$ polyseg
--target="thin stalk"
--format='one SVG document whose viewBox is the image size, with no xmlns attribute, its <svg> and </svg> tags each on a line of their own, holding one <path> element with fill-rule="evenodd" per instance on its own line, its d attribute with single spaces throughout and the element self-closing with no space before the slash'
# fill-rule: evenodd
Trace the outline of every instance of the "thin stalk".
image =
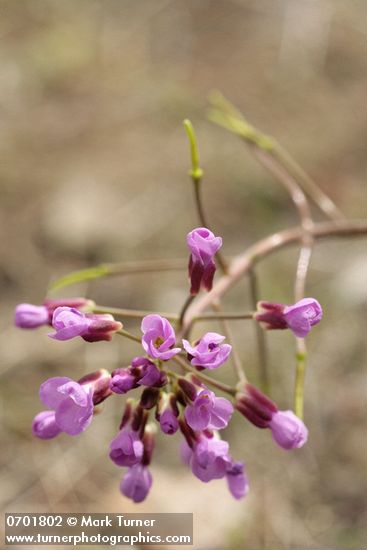
<svg viewBox="0 0 367 550">
<path fill-rule="evenodd" d="M 344 215 L 341 211 L 325 192 L 323 192 L 317 184 L 279 143 L 275 142 L 272 153 L 282 164 L 297 180 L 312 200 L 325 215 L 336 222 L 345 219 Z"/>
<path fill-rule="evenodd" d="M 195 198 L 195 202 L 199 219 L 202 226 L 210 230 L 210 226 L 207 220 L 203 204 L 202 197 L 201 186 L 201 182 L 193 179 Z M 215 256 L 222 271 L 226 274 L 227 268 L 227 264 L 222 255 L 218 250 Z"/>
<path fill-rule="evenodd" d="M 268 361 L 265 331 L 261 327 L 258 322 L 255 322 L 255 328 L 257 344 L 259 363 L 260 385 L 263 392 L 270 395 L 270 381 L 268 371 Z M 259 302 L 258 283 L 257 276 L 255 271 L 253 268 L 248 271 L 249 276 L 251 300 L 251 304 L 254 309 L 256 309 L 258 300 Z"/>
<path fill-rule="evenodd" d="M 141 344 L 141 338 L 137 337 L 138 336 L 133 335 L 127 331 L 123 329 L 121 329 L 115 332 L 118 334 L 138 343 Z"/>
<path fill-rule="evenodd" d="M 272 156 L 275 161 L 281 164 L 286 171 L 295 179 L 318 207 L 322 211 L 331 219 L 335 221 L 339 221 L 345 219 L 344 215 L 332 200 L 302 168 L 296 161 L 272 136 L 268 136 L 264 134 L 247 122 L 239 110 L 219 92 L 214 92 L 211 96 L 211 103 L 213 107 L 209 114 L 209 119 L 213 122 L 240 136 L 243 140 L 249 144 L 255 145 Z"/>
<path fill-rule="evenodd" d="M 154 312 L 151 311 L 139 310 L 128 309 L 109 307 L 110 306 L 95 305 L 92 310 L 94 314 L 95 313 L 101 314 L 105 313 L 113 315 L 119 317 L 138 318 L 140 319 Z M 179 317 L 177 314 L 168 313 L 164 312 L 155 312 L 171 321 L 178 321 Z"/>
<path fill-rule="evenodd" d="M 239 382 L 246 382 L 246 377 L 242 363 L 236 349 L 234 345 L 234 341 L 231 329 L 227 320 L 225 319 L 221 319 L 220 322 L 228 343 L 232 346 L 231 358 L 233 366 L 234 371 L 237 377 Z M 216 313 L 221 311 L 219 302 L 212 305 L 212 306 Z"/>
<path fill-rule="evenodd" d="M 183 329 L 190 326 L 195 318 L 199 316 L 214 303 L 224 295 L 241 278 L 257 263 L 278 250 L 295 243 L 299 242 L 302 238 L 303 231 L 301 227 L 297 226 L 272 234 L 257 242 L 246 250 L 242 255 L 236 257 L 231 263 L 227 274 L 222 276 L 214 285 L 212 290 L 208 293 L 197 299 L 187 311 L 185 317 Z M 352 221 L 315 223 L 312 229 L 313 238 L 318 239 L 341 237 L 345 238 L 357 236 L 367 236 L 367 220 L 354 220 Z"/>
<path fill-rule="evenodd" d="M 202 314 L 198 316 L 193 319 L 193 323 L 196 322 L 211 320 L 252 320 L 255 313 L 255 311 L 251 311 L 249 312 L 238 313 L 234 312 L 219 312 Z"/>
<path fill-rule="evenodd" d="M 176 356 L 172 357 L 172 361 L 176 362 L 184 370 L 193 374 L 198 378 L 204 382 L 213 386 L 220 390 L 233 396 L 235 396 L 237 392 L 236 389 L 226 384 L 213 379 L 199 372 L 194 368 L 189 365 L 182 359 Z"/>
<path fill-rule="evenodd" d="M 110 275 L 119 275 L 151 272 L 174 271 L 180 271 L 187 268 L 187 259 L 163 259 L 161 260 L 142 260 L 127 262 L 123 262 L 115 264 L 107 264 L 108 270 Z"/>
<path fill-rule="evenodd" d="M 296 356 L 296 367 L 295 390 L 295 412 L 298 417 L 302 419 L 303 418 L 304 404 L 304 392 L 305 380 L 306 358 L 306 350 L 301 343 L 298 349 Z M 303 342 L 303 340 L 300 341 Z"/>
<path fill-rule="evenodd" d="M 178 324 L 179 322 L 179 328 L 181 328 L 183 324 L 184 317 L 187 310 L 188 309 L 195 298 L 196 296 L 190 294 L 185 301 L 181 309 L 181 311 L 179 315 L 179 319 Z"/>
</svg>

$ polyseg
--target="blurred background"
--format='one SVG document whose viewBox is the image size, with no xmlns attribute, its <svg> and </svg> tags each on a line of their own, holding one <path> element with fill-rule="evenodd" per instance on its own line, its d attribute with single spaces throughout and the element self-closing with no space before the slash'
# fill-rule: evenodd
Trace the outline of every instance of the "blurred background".
<svg viewBox="0 0 367 550">
<path fill-rule="evenodd" d="M 288 454 L 274 445 L 268 432 L 257 430 L 237 415 L 225 433 L 235 459 L 245 459 L 252 490 L 245 500 L 237 502 L 228 494 L 224 479 L 203 485 L 180 462 L 178 451 L 180 436 L 159 437 L 152 467 L 154 484 L 149 498 L 138 507 L 120 495 L 118 488 L 122 473 L 108 458 L 108 445 L 118 428 L 124 399 L 109 399 L 87 432 L 76 438 L 63 435 L 49 442 L 33 439 L 30 429 L 32 418 L 41 408 L 37 388 L 47 377 L 65 375 L 75 379 L 92 370 L 126 365 L 138 351 L 134 344 L 117 338 L 111 343 L 86 344 L 82 339 L 61 343 L 47 339 L 47 330 L 23 331 L 13 328 L 13 309 L 18 302 L 42 303 L 50 281 L 70 271 L 104 262 L 187 257 L 185 234 L 198 224 L 189 177 L 189 150 L 181 120 L 189 116 L 196 127 L 204 171 L 203 194 L 212 229 L 224 237 L 224 253 L 228 256 L 243 252 L 253 241 L 297 222 L 297 216 L 284 190 L 259 166 L 239 140 L 206 120 L 207 98 L 211 89 L 220 89 L 253 124 L 280 141 L 350 218 L 367 216 L 367 108 L 367 2 L 360 0 L 174 0 L 62 0 L 2 0 L 0 26 L 0 191 L 1 377 L 2 415 L 0 464 L 1 498 L 5 511 L 76 512 L 194 512 L 195 549 L 230 549 L 360 550 L 367 547 L 366 328 L 367 316 L 367 264 L 365 239 L 324 241 L 315 247 L 306 293 L 319 299 L 325 310 L 324 320 L 308 338 L 310 357 L 307 375 L 305 420 L 310 430 L 309 444 L 303 449 Z M 186 270 L 168 273 L 121 276 L 67 288 L 56 296 L 86 295 L 102 305 L 177 312 L 188 293 Z M 268 334 L 272 395 L 282 409 L 292 408 L 294 373 L 294 340 L 289 333 Z M 297 249 L 292 247 L 265 260 L 258 269 L 262 299 L 291 302 Z M 259 382 L 254 328 L 249 321 L 232 325 L 238 348 L 252 382 Z M 245 280 L 227 295 L 224 306 L 229 310 L 250 308 L 249 287 Z M 234 383 L 229 363 L 221 372 L 222 380 Z M 127 322 L 126 328 L 138 334 L 139 325 Z M 202 325 L 200 329 L 220 330 L 215 325 Z"/>
</svg>

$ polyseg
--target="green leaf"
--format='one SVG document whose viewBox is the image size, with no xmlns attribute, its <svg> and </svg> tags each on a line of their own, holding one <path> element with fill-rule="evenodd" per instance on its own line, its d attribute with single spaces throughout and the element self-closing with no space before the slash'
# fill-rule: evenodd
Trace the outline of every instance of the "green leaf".
<svg viewBox="0 0 367 550">
<path fill-rule="evenodd" d="M 49 289 L 52 292 L 56 291 L 67 286 L 79 283 L 96 279 L 109 275 L 111 273 L 109 265 L 105 264 L 101 264 L 101 265 L 72 272 L 58 279 L 50 284 Z"/>
</svg>

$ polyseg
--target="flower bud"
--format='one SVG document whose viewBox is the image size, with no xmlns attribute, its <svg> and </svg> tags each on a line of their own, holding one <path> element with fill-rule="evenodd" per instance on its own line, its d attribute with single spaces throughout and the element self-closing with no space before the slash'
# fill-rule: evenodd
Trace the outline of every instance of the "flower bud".
<svg viewBox="0 0 367 550">
<path fill-rule="evenodd" d="M 144 447 L 138 432 L 125 426 L 111 442 L 110 447 L 110 452 L 109 456 L 114 463 L 119 466 L 132 466 L 140 462 L 143 456 Z"/>
<path fill-rule="evenodd" d="M 32 425 L 32 430 L 33 434 L 39 438 L 44 439 L 51 439 L 57 436 L 62 431 L 57 424 L 55 420 L 55 415 L 54 411 L 41 411 L 34 419 Z"/>
<path fill-rule="evenodd" d="M 221 237 L 217 237 L 207 228 L 202 227 L 192 230 L 187 236 L 187 244 L 191 253 L 189 261 L 189 275 L 191 283 L 191 287 L 190 291 L 191 295 L 197 295 L 201 287 L 205 288 L 208 292 L 212 289 L 214 275 L 216 270 L 214 259 L 216 253 L 222 245 L 222 241 Z"/>
<path fill-rule="evenodd" d="M 52 325 L 56 332 L 48 335 L 52 338 L 59 340 L 68 340 L 80 335 L 86 342 L 109 341 L 112 339 L 113 333 L 121 329 L 123 325 L 119 322 L 115 321 L 112 315 L 106 314 L 99 315 L 95 314 L 86 314 L 74 308 L 64 307 L 59 307 L 53 312 Z"/>
<path fill-rule="evenodd" d="M 132 373 L 130 368 L 118 368 L 113 371 L 111 375 L 110 386 L 111 392 L 118 394 L 124 394 L 132 389 L 137 387 L 138 385 L 136 376 Z"/>
<path fill-rule="evenodd" d="M 302 420 L 297 417 L 292 411 L 279 411 L 275 403 L 256 388 L 248 383 L 239 385 L 239 390 L 236 396 L 235 408 L 245 416 L 251 423 L 260 428 L 270 428 L 274 441 L 282 448 L 288 450 L 302 447 L 306 442 L 308 438 L 308 431 Z"/>
<path fill-rule="evenodd" d="M 157 410 L 156 416 L 159 421 L 161 429 L 165 434 L 172 435 L 178 430 L 179 426 L 178 420 L 179 412 L 175 395 L 173 393 L 169 393 L 162 392 L 158 405 Z"/>
<path fill-rule="evenodd" d="M 152 388 L 149 387 L 145 388 L 141 395 L 140 402 L 141 407 L 144 409 L 149 410 L 151 409 L 157 404 L 161 391 L 159 388 Z"/>
<path fill-rule="evenodd" d="M 33 305 L 31 304 L 23 303 L 17 305 L 15 311 L 15 326 L 26 329 L 33 329 L 48 324 L 49 316 L 48 312 L 46 307 Z"/>
<path fill-rule="evenodd" d="M 157 431 L 156 424 L 150 423 L 146 425 L 142 439 L 144 447 L 143 457 L 141 462 L 143 466 L 147 466 L 150 464 L 155 446 L 155 440 Z"/>
<path fill-rule="evenodd" d="M 244 464 L 240 462 L 234 462 L 233 459 L 227 467 L 226 476 L 228 487 L 231 493 L 236 499 L 240 499 L 246 496 L 249 490 L 249 485 L 248 480 L 246 474 L 244 470 Z"/>
<path fill-rule="evenodd" d="M 185 398 L 187 402 L 191 402 L 195 400 L 198 392 L 201 388 L 201 385 L 197 378 L 192 377 L 192 374 L 187 376 L 178 378 L 177 384 L 183 393 Z"/>
<path fill-rule="evenodd" d="M 137 379 L 137 384 L 150 387 L 163 387 L 167 382 L 167 377 L 165 372 L 161 370 L 151 361 L 145 357 L 135 357 L 131 363 L 132 372 L 136 373 Z"/>
<path fill-rule="evenodd" d="M 135 408 L 132 415 L 132 419 L 131 423 L 132 429 L 138 431 L 142 437 L 143 434 L 145 429 L 146 424 L 149 414 L 139 403 Z"/>
<path fill-rule="evenodd" d="M 23 303 L 16 306 L 15 313 L 15 325 L 20 328 L 30 329 L 37 328 L 44 325 L 52 325 L 53 312 L 59 307 L 67 307 L 79 310 L 87 309 L 91 309 L 95 304 L 92 300 L 88 300 L 84 298 L 72 298 L 70 299 L 51 300 L 49 299 L 44 301 L 43 305 L 40 306 L 31 304 Z"/>
<path fill-rule="evenodd" d="M 271 419 L 273 414 L 278 411 L 277 405 L 255 387 L 249 383 L 239 384 L 239 390 L 235 398 L 235 408 L 248 419 L 251 423 L 260 428 L 267 428 Z"/>
<path fill-rule="evenodd" d="M 273 438 L 278 445 L 287 450 L 302 447 L 306 442 L 308 438 L 308 431 L 302 420 L 297 417 L 292 411 L 279 411 L 273 415 L 269 425 L 270 429 L 271 429 Z"/>
<path fill-rule="evenodd" d="M 265 329 L 269 330 L 276 329 L 284 329 L 288 328 L 293 332 L 296 337 L 303 338 L 307 336 L 313 326 L 319 323 L 322 317 L 323 313 L 321 306 L 318 301 L 313 298 L 305 298 L 292 305 L 287 305 L 263 301 L 259 302 L 258 307 L 258 312 L 253 316 L 257 321 L 263 324 Z"/>
<path fill-rule="evenodd" d="M 129 468 L 128 472 L 124 476 L 120 485 L 120 489 L 122 494 L 136 503 L 142 502 L 147 496 L 152 485 L 152 477 L 147 467 L 141 464 L 137 464 Z"/>
</svg>

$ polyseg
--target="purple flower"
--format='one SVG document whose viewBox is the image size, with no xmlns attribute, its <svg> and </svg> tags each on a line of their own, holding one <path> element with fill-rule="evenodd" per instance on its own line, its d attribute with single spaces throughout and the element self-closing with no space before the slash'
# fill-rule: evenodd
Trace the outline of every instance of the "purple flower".
<svg viewBox="0 0 367 550">
<path fill-rule="evenodd" d="M 179 409 L 178 409 L 175 395 L 172 393 L 167 394 L 167 393 L 162 392 L 158 405 L 157 412 L 157 418 L 159 421 L 162 431 L 166 434 L 170 435 L 175 434 L 179 427 L 178 417 L 179 415 Z"/>
<path fill-rule="evenodd" d="M 46 300 L 43 305 L 40 306 L 31 304 L 23 303 L 16 306 L 15 311 L 15 325 L 20 328 L 31 329 L 46 325 L 52 325 L 52 319 L 55 309 L 62 306 L 66 306 L 71 308 L 80 309 L 93 306 L 95 302 L 82 298 L 70 298 L 72 299 L 50 300 Z"/>
<path fill-rule="evenodd" d="M 137 387 L 137 381 L 135 376 L 131 372 L 130 368 L 120 368 L 113 371 L 111 377 L 110 384 L 110 388 L 114 393 L 119 394 L 124 394 L 132 389 Z"/>
<path fill-rule="evenodd" d="M 201 338 L 195 347 L 191 346 L 187 340 L 183 340 L 183 346 L 187 352 L 193 366 L 198 366 L 210 369 L 216 369 L 225 363 L 231 353 L 232 347 L 228 344 L 221 344 L 226 337 L 213 332 L 208 332 Z"/>
<path fill-rule="evenodd" d="M 34 435 L 42 439 L 51 439 L 57 436 L 62 431 L 57 424 L 55 418 L 55 413 L 52 411 L 41 411 L 34 419 L 32 425 L 32 431 Z"/>
<path fill-rule="evenodd" d="M 90 386 L 84 386 L 66 377 L 56 377 L 49 379 L 42 384 L 40 388 L 40 399 L 45 405 L 55 413 L 55 422 L 60 430 L 70 435 L 76 435 L 84 431 L 89 425 L 92 420 L 94 404 L 93 403 L 93 388 Z M 34 432 L 37 436 L 38 434 L 34 428 Z M 45 414 L 41 419 L 46 419 Z M 35 419 L 39 420 L 39 414 Z"/>
<path fill-rule="evenodd" d="M 240 412 L 252 423 L 259 428 L 268 428 L 272 431 L 273 439 L 278 445 L 287 450 L 301 447 L 306 443 L 308 436 L 308 431 L 302 420 L 297 417 L 292 411 L 279 411 L 275 403 L 256 388 L 250 384 L 246 383 L 237 394 L 235 407 Z"/>
<path fill-rule="evenodd" d="M 229 460 L 228 454 L 229 446 L 227 442 L 213 437 L 209 438 L 202 434 L 199 440 L 195 445 L 190 460 L 191 469 L 194 475 L 204 482 L 208 482 L 214 479 L 219 479 L 225 477 Z"/>
<path fill-rule="evenodd" d="M 197 395 L 195 400 L 192 405 L 187 406 L 185 410 L 185 417 L 188 424 L 193 430 L 218 429 L 226 428 L 233 412 L 233 406 L 228 400 L 222 397 L 216 397 L 215 393 L 204 387 Z"/>
<path fill-rule="evenodd" d="M 120 489 L 123 495 L 137 503 L 142 502 L 146 498 L 152 485 L 152 477 L 147 467 L 141 464 L 137 464 L 129 468 L 120 485 Z"/>
<path fill-rule="evenodd" d="M 49 334 L 50 337 L 59 340 L 68 340 L 78 336 L 89 342 L 105 340 L 110 341 L 114 332 L 122 329 L 122 324 L 114 320 L 113 315 L 105 314 L 101 315 L 93 314 L 86 314 L 74 308 L 64 307 L 58 307 L 54 312 L 52 321 L 52 325 L 57 332 Z"/>
<path fill-rule="evenodd" d="M 174 330 L 168 320 L 156 314 L 151 314 L 144 317 L 142 321 L 141 328 L 143 334 L 142 341 L 142 345 L 146 353 L 150 355 L 151 357 L 165 361 L 170 359 L 182 350 L 179 348 L 174 348 L 176 338 Z"/>
<path fill-rule="evenodd" d="M 113 371 L 110 384 L 110 388 L 114 393 L 123 394 L 139 386 L 156 387 L 160 388 L 167 383 L 167 377 L 165 372 L 161 370 L 153 363 L 148 359 L 144 357 L 137 357 L 132 360 L 131 366 L 124 368 L 120 368 Z"/>
<path fill-rule="evenodd" d="M 144 447 L 137 431 L 124 427 L 112 441 L 110 445 L 110 453 L 109 455 L 112 461 L 119 466 L 132 466 L 140 462 L 143 456 Z"/>
<path fill-rule="evenodd" d="M 92 309 L 95 305 L 95 301 L 87 299 L 83 297 L 75 297 L 77 298 L 56 299 L 58 300 L 50 299 L 45 300 L 43 304 L 47 309 L 49 313 L 49 324 L 52 325 L 52 319 L 54 311 L 59 307 L 67 307 L 76 309 L 81 310 Z"/>
<path fill-rule="evenodd" d="M 214 258 L 215 255 L 222 245 L 222 237 L 216 237 L 209 229 L 203 228 L 197 228 L 187 234 L 187 244 L 191 253 L 189 263 L 189 275 L 191 283 L 190 293 L 195 296 L 203 286 L 208 292 L 211 290 L 216 269 Z"/>
<path fill-rule="evenodd" d="M 323 313 L 321 306 L 318 301 L 312 298 L 305 298 L 290 306 L 286 306 L 284 310 L 284 317 L 288 326 L 297 337 L 304 338 L 311 331 L 311 327 L 319 323 L 322 317 Z"/>
<path fill-rule="evenodd" d="M 135 357 L 131 363 L 131 367 L 136 370 L 139 374 L 137 384 L 150 387 L 160 387 L 164 386 L 167 382 L 167 377 L 164 371 L 161 370 L 153 363 L 146 357 Z"/>
<path fill-rule="evenodd" d="M 178 430 L 179 426 L 179 424 L 177 418 L 171 409 L 166 409 L 160 416 L 159 420 L 161 429 L 165 434 L 172 435 Z"/>
<path fill-rule="evenodd" d="M 236 462 L 232 461 L 227 467 L 226 476 L 228 487 L 231 493 L 236 499 L 240 499 L 246 496 L 249 490 L 249 486 L 247 477 L 244 471 L 244 464 L 240 462 Z"/>
<path fill-rule="evenodd" d="M 16 306 L 15 313 L 15 325 L 20 328 L 31 329 L 37 328 L 44 325 L 48 324 L 49 316 L 47 308 L 44 306 L 39 306 L 23 303 Z"/>
<path fill-rule="evenodd" d="M 308 438 L 308 431 L 302 420 L 297 417 L 292 411 L 288 410 L 289 411 L 279 411 L 273 415 L 268 427 L 271 429 L 273 438 L 278 445 L 287 450 L 302 447 L 306 442 Z"/>
<path fill-rule="evenodd" d="M 306 337 L 310 331 L 311 327 L 319 323 L 322 317 L 323 313 L 321 306 L 318 301 L 313 298 L 305 298 L 292 305 L 288 306 L 287 305 L 263 301 L 258 304 L 259 311 L 254 316 L 255 319 L 264 324 L 265 329 L 284 329 L 289 328 L 297 337 L 302 338 Z"/>
</svg>

